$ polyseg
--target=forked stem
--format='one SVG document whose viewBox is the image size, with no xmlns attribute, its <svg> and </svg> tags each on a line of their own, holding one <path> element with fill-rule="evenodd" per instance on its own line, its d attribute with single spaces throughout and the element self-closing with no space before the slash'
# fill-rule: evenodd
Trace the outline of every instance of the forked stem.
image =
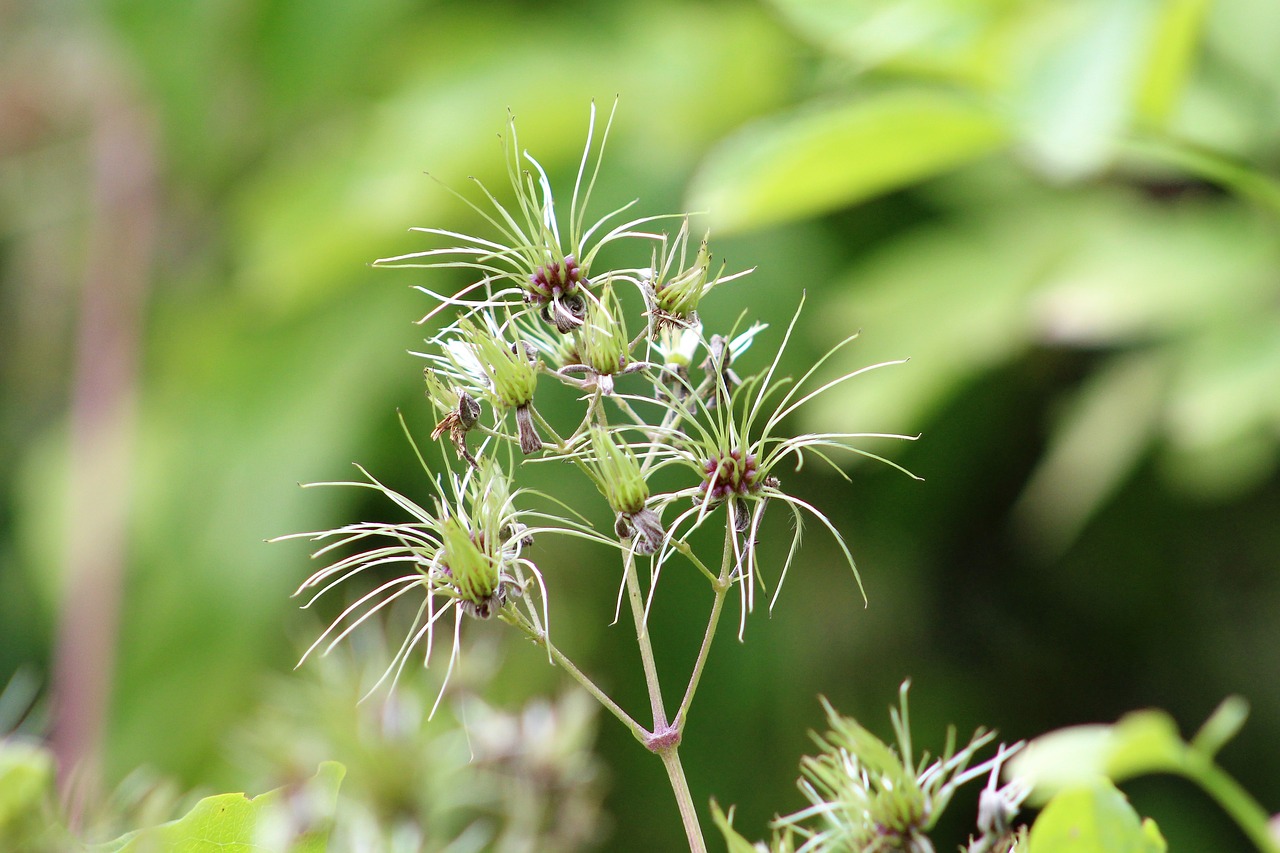
<svg viewBox="0 0 1280 853">
<path fill-rule="evenodd" d="M 644 600 L 641 591 L 633 553 L 629 552 L 624 559 L 624 569 L 630 604 L 654 719 L 653 734 L 646 745 L 662 759 L 674 794 L 692 853 L 705 853 L 706 848 L 695 806 L 678 754 L 680 730 L 668 723 L 651 644 L 646 625 Z"/>
</svg>

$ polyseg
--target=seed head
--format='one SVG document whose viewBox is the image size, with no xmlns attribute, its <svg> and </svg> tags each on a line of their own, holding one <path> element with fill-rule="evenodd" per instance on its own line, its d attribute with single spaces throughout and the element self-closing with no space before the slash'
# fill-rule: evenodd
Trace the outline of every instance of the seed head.
<svg viewBox="0 0 1280 853">
<path fill-rule="evenodd" d="M 489 329 L 484 328 L 467 318 L 458 323 L 459 334 L 472 347 L 475 357 L 489 380 L 494 403 L 505 409 L 515 409 L 527 405 L 532 401 L 537 382 L 537 364 L 521 341 L 512 344 Z"/>
<path fill-rule="evenodd" d="M 492 603 L 499 588 L 500 575 L 498 558 L 488 553 L 486 548 L 482 548 L 458 519 L 449 517 L 442 522 L 441 531 L 443 542 L 442 563 L 447 570 L 452 584 L 462 599 L 474 605 L 485 607 Z"/>
<path fill-rule="evenodd" d="M 706 289 L 711 257 L 708 246 L 708 240 L 705 235 L 692 265 L 667 278 L 657 275 L 652 283 L 654 304 L 661 325 L 683 325 L 695 320 L 697 307 Z M 680 236 L 687 237 L 687 219 Z"/>
<path fill-rule="evenodd" d="M 591 433 L 591 448 L 595 458 L 593 467 L 599 479 L 598 485 L 613 511 L 622 514 L 631 514 L 641 512 L 649 496 L 649 490 L 637 460 L 629 447 L 618 444 L 609 432 L 601 428 L 592 428 Z"/>
<path fill-rule="evenodd" d="M 610 376 L 619 372 L 626 366 L 630 345 L 620 305 L 616 295 L 611 287 L 606 285 L 599 296 L 590 300 L 582 327 L 578 331 L 578 351 L 584 364 L 598 375 Z"/>
<path fill-rule="evenodd" d="M 757 493 L 761 487 L 761 483 L 757 480 L 758 468 L 756 456 L 738 449 L 734 449 L 722 454 L 714 454 L 704 462 L 705 477 L 698 489 L 704 494 L 710 491 L 711 500 L 720 500 L 735 494 L 741 496 Z"/>
<path fill-rule="evenodd" d="M 650 335 L 667 327 L 688 327 L 697 323 L 697 309 L 701 299 L 717 286 L 749 274 L 748 270 L 725 276 L 723 263 L 715 275 L 711 274 L 711 253 L 708 246 L 709 232 L 704 236 L 692 261 L 688 262 L 689 234 L 689 217 L 685 216 L 681 226 L 674 238 L 670 239 L 664 234 L 654 252 L 652 265 L 641 283 L 651 318 Z"/>
</svg>

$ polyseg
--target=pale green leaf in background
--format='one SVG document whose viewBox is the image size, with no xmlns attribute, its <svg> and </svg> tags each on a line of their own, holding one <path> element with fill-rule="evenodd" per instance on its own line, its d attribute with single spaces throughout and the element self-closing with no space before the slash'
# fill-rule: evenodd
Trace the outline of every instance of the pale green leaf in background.
<svg viewBox="0 0 1280 853">
<path fill-rule="evenodd" d="M 1056 559 L 1073 543 L 1083 527 L 1102 505 L 1132 474 L 1155 434 L 1168 375 L 1167 359 L 1145 352 L 1114 359 L 1094 373 L 1066 404 L 1067 410 L 1051 434 L 1048 446 L 1014 508 L 1014 517 L 1041 559 Z"/>
<path fill-rule="evenodd" d="M 1212 0 L 1163 0 L 1153 28 L 1152 41 L 1139 87 L 1135 108 L 1138 116 L 1146 122 L 1157 125 L 1165 123 L 1175 108 L 1189 80 L 1201 39 L 1204 25 Z"/>
<path fill-rule="evenodd" d="M 0 846 L 4 849 L 20 849 L 25 845 L 34 843 L 34 839 L 46 831 L 45 823 L 49 817 L 47 806 L 53 792 L 55 767 L 52 754 L 42 747 L 17 739 L 0 739 Z"/>
<path fill-rule="evenodd" d="M 689 207 L 708 212 L 713 229 L 722 234 L 807 217 L 850 205 L 916 183 L 1001 148 L 1008 138 L 1002 119 L 965 97 L 921 89 L 882 92 L 843 102 L 817 105 L 749 125 L 715 148 L 696 174 L 689 191 Z"/>
<path fill-rule="evenodd" d="M 1030 830 L 1029 853 L 1162 853 L 1168 848 L 1153 821 L 1141 821 L 1123 794 L 1106 780 L 1098 779 L 1091 785 L 1066 791 L 1054 798 L 1040 814 Z"/>
<path fill-rule="evenodd" d="M 1130 713 L 1113 725 L 1082 725 L 1063 728 L 1034 739 L 1009 763 L 1007 773 L 1033 785 L 1032 802 L 1042 802 L 1062 792 L 1087 784 L 1093 779 L 1103 777 L 1119 781 L 1141 774 L 1170 771 L 1178 765 L 1186 748 L 1171 718 L 1163 711 L 1148 710 Z"/>
<path fill-rule="evenodd" d="M 184 816 L 172 822 L 134 832 L 112 842 L 92 847 L 93 853 L 247 853 L 320 853 L 326 850 L 339 788 L 345 769 L 337 762 L 324 762 L 312 779 L 295 789 L 278 788 L 253 798 L 240 794 L 221 794 L 202 799 Z"/>
<path fill-rule="evenodd" d="M 1071 38 L 1057 37 L 1043 57 L 1036 57 L 1024 80 L 1016 82 L 1013 111 L 1024 150 L 1031 162 L 1051 180 L 1067 182 L 1095 174 L 1109 164 L 1129 120 L 1142 60 L 1142 50 L 1150 23 L 1153 0 L 1092 0 L 1072 6 Z"/>
</svg>

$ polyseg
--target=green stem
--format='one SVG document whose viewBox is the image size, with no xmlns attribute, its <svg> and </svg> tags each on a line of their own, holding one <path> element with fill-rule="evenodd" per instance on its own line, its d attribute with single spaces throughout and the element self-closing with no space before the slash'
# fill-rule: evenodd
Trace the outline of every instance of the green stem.
<svg viewBox="0 0 1280 853">
<path fill-rule="evenodd" d="M 653 717 L 653 732 L 646 732 L 628 715 L 583 674 L 542 635 L 535 637 L 536 641 L 545 642 L 554 659 L 631 731 L 633 735 L 661 758 L 667 773 L 692 853 L 707 853 L 695 805 L 678 755 L 679 731 L 668 723 L 651 642 L 647 630 L 645 608 L 633 551 L 628 551 L 624 558 L 624 576 Z M 603 427 L 607 426 L 598 392 L 591 400 L 581 430 L 594 419 Z M 717 599 L 708 633 L 713 634 L 727 584 L 727 569 L 723 569 L 721 584 L 717 585 Z M 709 636 L 704 642 L 686 698 L 685 705 L 690 700 L 710 646 Z M 586 464 L 575 458 L 575 462 L 595 480 Z M 652 452 L 646 460 L 646 468 L 652 458 Z"/>
<path fill-rule="evenodd" d="M 548 642 L 548 649 L 558 665 L 562 667 L 608 710 L 612 714 L 629 729 L 637 740 L 644 742 L 648 734 L 644 728 L 632 718 L 606 694 L 588 677 L 583 673 L 556 647 Z"/>
<path fill-rule="evenodd" d="M 666 770 L 676 799 L 686 833 L 691 853 L 706 853 L 706 847 L 693 801 L 678 754 L 678 747 L 672 746 L 658 751 Z"/>
<path fill-rule="evenodd" d="M 648 426 L 648 422 L 637 413 L 624 398 L 615 394 L 609 398 L 619 410 L 632 420 L 634 424 L 640 427 L 644 427 Z"/>
<path fill-rule="evenodd" d="M 629 601 L 635 625 L 638 644 L 653 714 L 655 734 L 667 728 L 668 724 L 651 644 L 647 630 L 643 597 L 640 587 L 633 553 L 629 551 L 624 558 L 624 569 Z"/>
<path fill-rule="evenodd" d="M 679 733 L 668 724 L 650 641 L 645 622 L 644 606 L 633 554 L 628 553 L 624 565 L 629 598 L 654 718 L 653 738 L 649 744 L 663 761 L 686 833 L 691 853 L 705 853 L 706 848 L 695 806 L 678 754 Z M 654 749 L 653 742 L 660 738 L 670 742 Z"/>
<path fill-rule="evenodd" d="M 567 447 L 564 441 L 557 432 L 541 413 L 535 408 L 531 409 L 536 423 L 548 434 L 553 438 L 552 443 L 556 445 L 557 450 L 562 453 L 566 453 Z"/>
<path fill-rule="evenodd" d="M 1184 764 L 1183 772 L 1189 779 L 1197 784 L 1229 814 L 1260 851 L 1264 853 L 1280 853 L 1280 844 L 1271 833 L 1270 816 L 1239 783 L 1211 760 L 1193 753 Z"/>
<path fill-rule="evenodd" d="M 702 643 L 682 701 L 675 718 L 675 726 L 682 732 L 689 709 L 696 691 L 716 633 L 723 605 L 731 585 L 729 576 L 732 569 L 732 537 L 734 533 L 731 524 L 726 523 L 726 536 L 720 574 L 715 580 L 713 605 Z"/>
<path fill-rule="evenodd" d="M 533 413 L 536 423 L 552 436 L 556 450 L 565 458 L 572 463 L 590 479 L 595 486 L 603 493 L 603 487 L 595 473 L 578 455 L 570 455 L 566 442 L 555 431 L 543 416 L 534 409 Z"/>
<path fill-rule="evenodd" d="M 711 571 L 693 551 L 686 541 L 678 541 L 673 543 L 672 548 L 691 562 L 714 586 L 720 583 L 716 574 Z"/>
<path fill-rule="evenodd" d="M 646 743 L 649 736 L 648 732 L 616 703 L 551 642 L 545 632 L 536 630 L 518 611 L 510 610 L 507 614 L 508 622 L 523 631 L 535 643 L 546 647 L 556 664 L 562 668 L 619 721 L 642 743 Z"/>
</svg>

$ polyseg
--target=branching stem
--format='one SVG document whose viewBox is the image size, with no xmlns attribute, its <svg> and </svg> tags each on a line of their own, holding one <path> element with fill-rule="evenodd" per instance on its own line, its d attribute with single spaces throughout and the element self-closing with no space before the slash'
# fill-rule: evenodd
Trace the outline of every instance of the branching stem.
<svg viewBox="0 0 1280 853">
<path fill-rule="evenodd" d="M 521 630 L 536 644 L 545 646 L 558 666 L 562 668 L 616 718 L 642 743 L 648 743 L 650 734 L 600 688 L 551 642 L 545 633 L 536 629 L 513 607 L 504 612 L 508 622 Z"/>
<path fill-rule="evenodd" d="M 1280 844 L 1272 834 L 1269 813 L 1237 782 L 1212 760 L 1207 757 L 1203 760 L 1184 760 L 1183 773 L 1198 785 L 1225 810 L 1262 853 L 1280 853 Z"/>
<path fill-rule="evenodd" d="M 731 587 L 730 576 L 733 566 L 733 531 L 731 523 L 726 523 L 726 533 L 720 573 L 714 586 L 714 598 L 712 608 L 702 643 L 682 701 L 675 718 L 675 726 L 678 731 L 683 731 L 689 709 L 696 691 L 716 633 L 724 602 Z"/>
</svg>

